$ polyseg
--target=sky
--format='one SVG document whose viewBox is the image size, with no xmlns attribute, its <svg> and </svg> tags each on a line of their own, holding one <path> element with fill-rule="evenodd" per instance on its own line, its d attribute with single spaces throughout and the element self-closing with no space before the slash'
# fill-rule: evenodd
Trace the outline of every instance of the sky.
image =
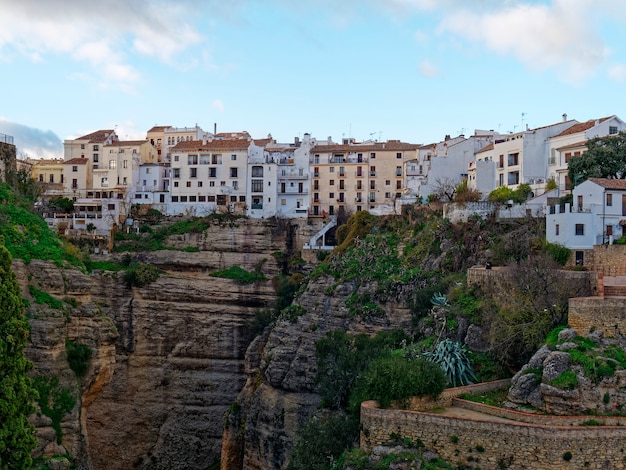
<svg viewBox="0 0 626 470">
<path fill-rule="evenodd" d="M 100 129 L 115 129 L 122 140 L 144 139 L 151 126 L 199 127 L 211 132 L 249 131 L 253 137 L 263 138 L 270 134 L 279 142 L 290 142 L 308 132 L 317 139 L 351 137 L 358 141 L 398 139 L 406 142 L 425 144 L 442 140 L 447 135 L 472 134 L 476 128 L 508 133 L 558 122 L 564 114 L 581 122 L 615 114 L 626 120 L 626 2 L 622 0 L 69 0 L 0 0 L 0 133 L 13 136 L 20 155 L 38 158 L 63 157 L 62 140 L 75 138 Z"/>
</svg>

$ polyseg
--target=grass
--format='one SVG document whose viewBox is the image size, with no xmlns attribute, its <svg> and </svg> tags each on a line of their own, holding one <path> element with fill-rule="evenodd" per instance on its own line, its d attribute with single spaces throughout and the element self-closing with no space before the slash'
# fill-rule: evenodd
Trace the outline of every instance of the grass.
<svg viewBox="0 0 626 470">
<path fill-rule="evenodd" d="M 61 309 L 63 306 L 63 302 L 53 297 L 49 294 L 45 292 L 38 289 L 31 285 L 29 285 L 29 291 L 33 299 L 36 304 L 45 304 L 54 309 Z"/>
<path fill-rule="evenodd" d="M 466 394 L 461 395 L 460 398 L 470 401 L 487 405 L 491 406 L 500 407 L 507 401 L 508 389 L 503 389 L 501 390 L 495 390 L 478 395 Z"/>
<path fill-rule="evenodd" d="M 570 370 L 568 369 L 547 384 L 563 390 L 571 390 L 575 389 L 578 385 L 578 378 L 574 372 Z"/>
<path fill-rule="evenodd" d="M 263 281 L 267 279 L 263 273 L 259 271 L 254 271 L 250 272 L 236 265 L 229 268 L 211 273 L 210 272 L 210 276 L 215 277 L 222 278 L 226 278 L 235 280 L 243 284 L 248 284 Z"/>
</svg>

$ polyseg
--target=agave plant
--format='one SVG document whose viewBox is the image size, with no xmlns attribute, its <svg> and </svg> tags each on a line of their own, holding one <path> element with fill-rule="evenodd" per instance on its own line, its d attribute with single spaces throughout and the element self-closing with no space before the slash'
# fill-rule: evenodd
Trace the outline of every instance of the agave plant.
<svg viewBox="0 0 626 470">
<path fill-rule="evenodd" d="M 448 302 L 447 296 L 444 294 L 439 293 L 441 292 L 438 292 L 434 293 L 430 300 L 433 306 L 438 307 L 444 307 L 449 305 Z"/>
<path fill-rule="evenodd" d="M 444 339 L 438 343 L 433 351 L 425 352 L 422 355 L 427 359 L 438 364 L 442 369 L 447 377 L 449 382 L 453 386 L 470 384 L 477 380 L 470 363 L 465 346 L 458 342 L 453 341 L 449 339 Z"/>
</svg>

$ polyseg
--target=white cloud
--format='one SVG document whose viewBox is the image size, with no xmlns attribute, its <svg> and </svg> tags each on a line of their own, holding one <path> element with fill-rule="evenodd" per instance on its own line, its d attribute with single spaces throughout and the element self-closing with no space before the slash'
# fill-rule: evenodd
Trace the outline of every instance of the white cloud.
<svg viewBox="0 0 626 470">
<path fill-rule="evenodd" d="M 139 79 L 139 72 L 130 65 L 134 54 L 152 57 L 166 63 L 171 63 L 173 58 L 201 42 L 203 37 L 190 25 L 193 13 L 208 6 L 199 1 L 164 2 L 159 0 L 110 0 L 106 2 L 95 2 L 79 0 L 21 0 L 17 2 L 3 2 L 0 20 L 0 60 L 6 61 L 18 55 L 25 56 L 34 62 L 45 61 L 51 54 L 67 54 L 77 61 L 87 63 L 94 71 L 100 86 L 118 86 L 127 89 Z"/>
<path fill-rule="evenodd" d="M 418 68 L 420 75 L 421 75 L 428 78 L 432 78 L 438 75 L 439 71 L 437 67 L 426 60 L 425 60 L 420 63 L 420 64 Z"/>
<path fill-rule="evenodd" d="M 61 139 L 53 132 L 49 130 L 46 131 L 16 123 L 4 118 L 0 117 L 0 127 L 4 133 L 13 137 L 18 153 L 34 158 L 62 158 L 63 154 L 63 147 Z"/>
<path fill-rule="evenodd" d="M 212 108 L 220 112 L 223 112 L 225 108 L 223 103 L 221 100 L 217 99 L 215 99 L 211 104 Z"/>
<path fill-rule="evenodd" d="M 475 12 L 464 10 L 449 14 L 443 21 L 440 27 L 441 33 L 451 33 L 464 39 L 476 42 L 501 55 L 511 55 L 530 68 L 539 69 L 555 68 L 564 80 L 576 82 L 585 78 L 608 58 L 608 50 L 600 36 L 593 29 L 590 19 L 592 4 L 591 0 L 555 0 L 552 4 L 517 2 L 506 7 L 484 12 Z"/>
<path fill-rule="evenodd" d="M 608 76 L 613 80 L 621 83 L 626 81 L 626 64 L 616 64 L 609 67 L 608 72 Z"/>
</svg>

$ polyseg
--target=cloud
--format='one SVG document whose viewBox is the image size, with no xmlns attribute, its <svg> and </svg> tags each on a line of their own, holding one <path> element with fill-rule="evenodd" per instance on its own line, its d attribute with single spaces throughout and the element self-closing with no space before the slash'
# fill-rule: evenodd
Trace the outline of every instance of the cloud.
<svg viewBox="0 0 626 470">
<path fill-rule="evenodd" d="M 0 117 L 0 128 L 3 133 L 12 136 L 15 144 L 17 148 L 18 154 L 25 154 L 33 158 L 62 158 L 63 154 L 63 145 L 61 139 L 53 132 L 49 130 L 45 131 L 40 129 L 33 128 L 4 119 Z"/>
<path fill-rule="evenodd" d="M 608 68 L 608 74 L 609 78 L 617 82 L 626 82 L 626 64 L 616 64 Z"/>
<path fill-rule="evenodd" d="M 34 62 L 44 61 L 56 54 L 68 55 L 77 61 L 89 64 L 94 73 L 82 75 L 97 76 L 98 84 L 102 86 L 116 85 L 126 88 L 139 80 L 139 73 L 131 64 L 134 55 L 151 57 L 168 64 L 181 62 L 180 54 L 201 43 L 203 39 L 192 25 L 190 19 L 198 19 L 192 15 L 200 9 L 207 8 L 215 1 L 206 2 L 185 0 L 177 2 L 170 2 L 159 0 L 109 0 L 105 2 L 95 2 L 79 0 L 21 0 L 3 3 L 0 19 L 0 60 L 8 61 L 17 56 L 23 56 Z"/>
<path fill-rule="evenodd" d="M 224 105 L 222 101 L 218 99 L 215 99 L 211 104 L 212 108 L 220 112 L 223 112 L 224 110 Z"/>
<path fill-rule="evenodd" d="M 438 75 L 439 71 L 437 67 L 426 60 L 425 60 L 423 61 L 422 61 L 418 68 L 420 75 L 421 75 L 427 78 L 432 78 Z"/>
</svg>

